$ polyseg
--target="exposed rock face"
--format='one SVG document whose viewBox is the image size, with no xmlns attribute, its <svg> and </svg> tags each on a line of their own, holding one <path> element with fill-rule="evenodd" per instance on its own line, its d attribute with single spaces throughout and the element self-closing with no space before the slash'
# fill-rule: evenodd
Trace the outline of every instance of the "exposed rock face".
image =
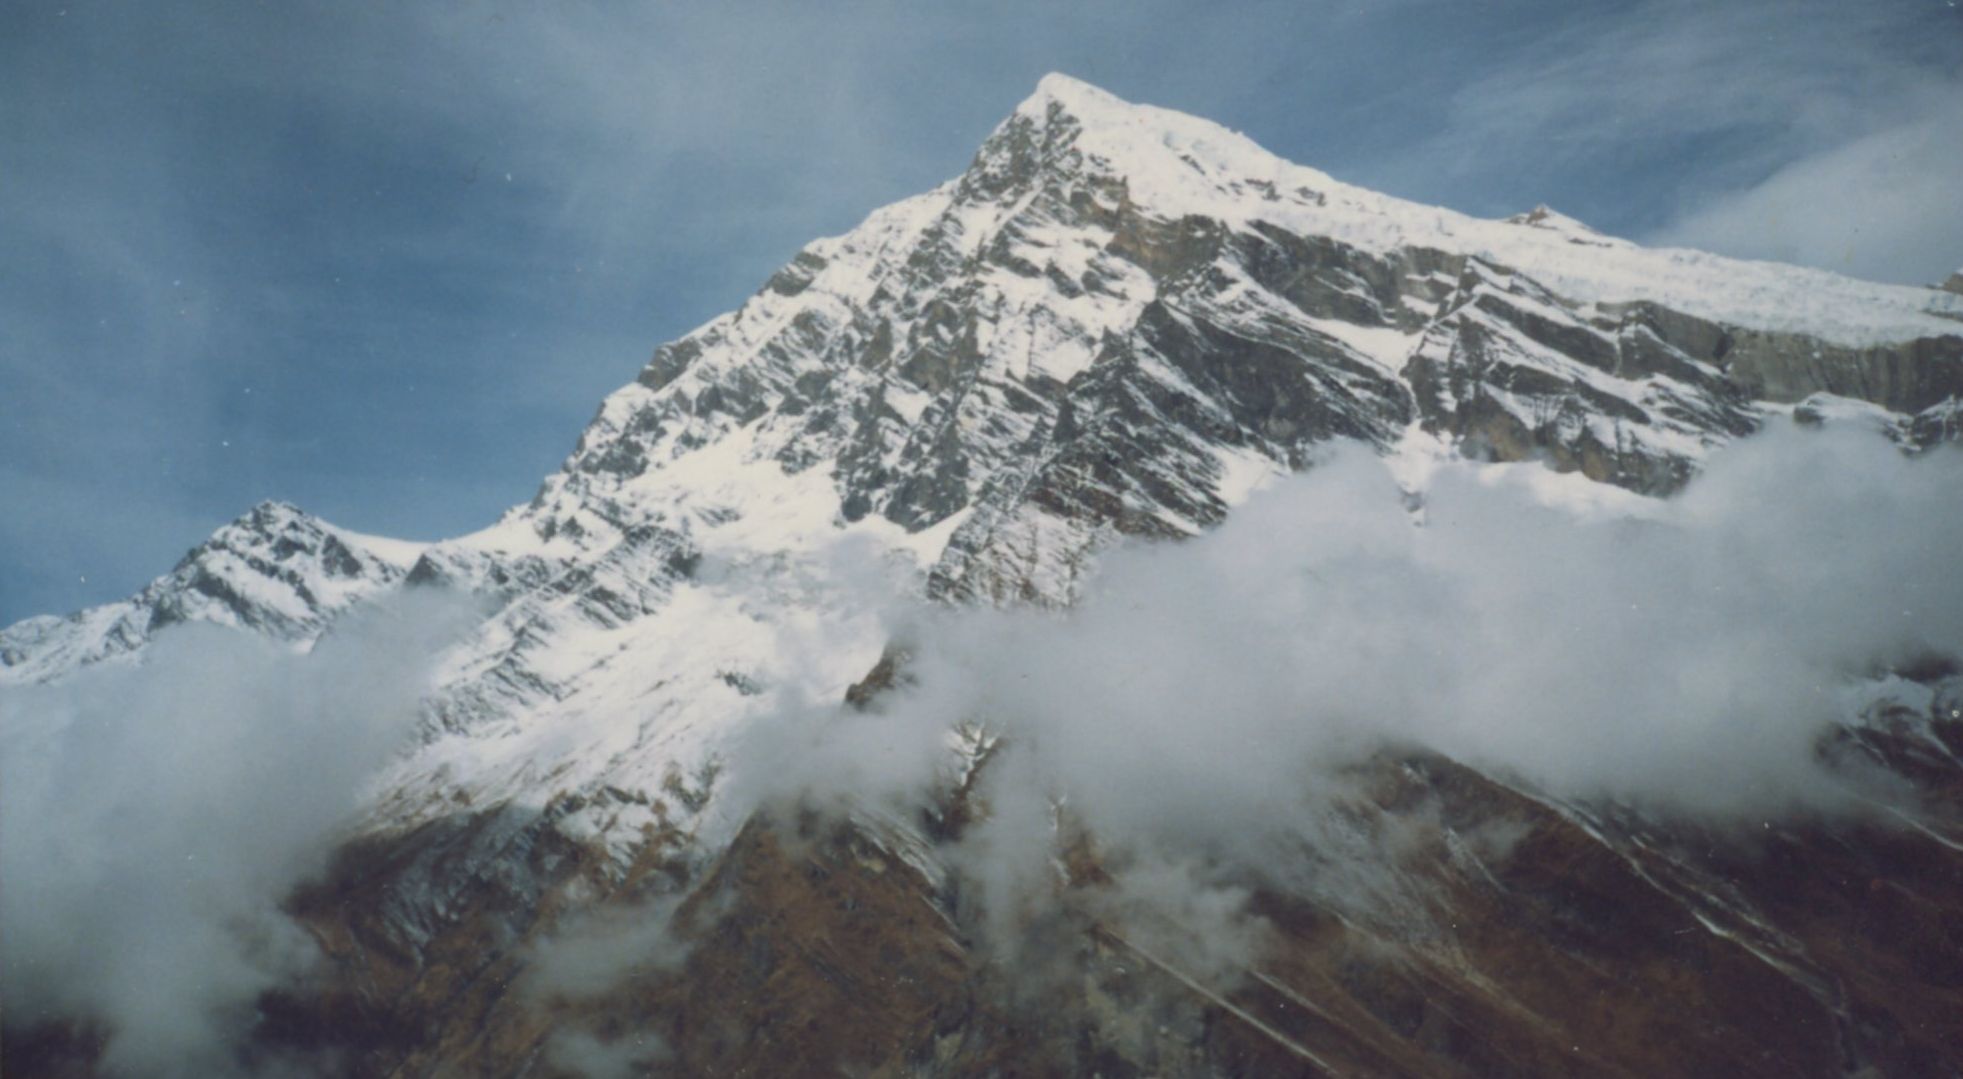
<svg viewBox="0 0 1963 1079">
<path fill-rule="evenodd" d="M 987 809 L 972 793 L 988 751 L 977 743 L 937 814 L 905 822 L 778 811 L 728 818 L 716 762 L 755 722 L 812 699 L 866 703 L 904 679 L 904 652 L 835 595 L 839 539 L 857 539 L 940 601 L 1068 606 L 1100 550 L 1123 537 L 1180 539 L 1219 523 L 1266 476 L 1306 468 L 1331 439 L 1360 440 L 1388 456 L 1534 461 L 1646 495 L 1677 490 L 1711 450 L 1778 416 L 1878 423 L 1910 448 L 1963 437 L 1963 296 L 1628 244 L 1546 209 L 1488 222 L 1380 196 L 1276 159 L 1233 133 L 1052 76 L 989 137 L 964 175 L 800 252 L 742 307 L 657 350 L 636 380 L 607 399 L 561 470 L 492 529 L 422 550 L 351 535 L 278 505 L 258 507 L 128 602 L 0 632 L 0 678 L 46 680 L 140 647 L 171 622 L 202 619 L 304 642 L 351 605 L 400 585 L 448 585 L 482 597 L 487 618 L 445 657 L 420 747 L 395 765 L 333 871 L 290 903 L 332 962 L 327 985 L 267 999 L 260 1048 L 335 1049 L 350 1075 L 568 1074 L 567 1037 L 686 1073 L 947 1074 L 1951 1074 L 1963 1065 L 1962 732 L 1953 675 L 1928 671 L 1929 706 L 1880 716 L 1827 749 L 1876 761 L 1926 794 L 1927 831 L 1877 821 L 1786 823 L 1741 836 L 1607 806 L 1568 805 L 1438 757 L 1386 753 L 1354 777 L 1355 863 L 1373 901 L 1249 876 L 1252 910 L 1275 930 L 1245 970 L 1193 973 L 1153 944 L 1168 928 L 1127 923 L 1098 899 L 1110 878 L 1089 835 L 1059 851 L 1054 904 L 1023 927 L 1060 974 L 1026 985 L 978 944 L 976 899 L 950 853 Z M 680 964 L 631 970 L 594 996 L 541 993 L 533 984 L 539 948 L 583 912 L 669 910 L 688 949 Z M 86 1038 L 42 1029 L 8 1068 L 87 1062 Z"/>
</svg>

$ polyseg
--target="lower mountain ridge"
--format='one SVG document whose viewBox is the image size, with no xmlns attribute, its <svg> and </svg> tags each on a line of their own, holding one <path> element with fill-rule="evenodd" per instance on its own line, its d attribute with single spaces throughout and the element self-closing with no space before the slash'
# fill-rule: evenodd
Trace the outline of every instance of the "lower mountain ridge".
<svg viewBox="0 0 1963 1079">
<path fill-rule="evenodd" d="M 0 629 L 0 688 L 26 699 L 152 662 L 158 638 L 204 622 L 316 652 L 366 611 L 421 592 L 462 596 L 469 623 L 437 652 L 411 746 L 393 756 L 316 870 L 277 900 L 317 953 L 305 976 L 255 990 L 222 1057 L 240 1072 L 406 1076 L 732 1075 L 1935 1076 L 1963 1072 L 1963 667 L 1940 611 L 1838 670 L 1839 720 L 1809 733 L 1803 761 L 1847 798 L 1705 812 L 1555 781 L 1391 724 L 1316 767 L 1312 812 L 1275 797 L 1253 848 L 1194 829 L 1165 846 L 1109 826 L 1099 795 L 1044 769 L 1069 727 L 1033 730 L 990 710 L 1023 698 L 985 683 L 950 707 L 930 636 L 964 612 L 1063 624 L 1096 601 L 1103 567 L 1145 548 L 1162 568 L 1193 560 L 1267 488 L 1341 470 L 1345 445 L 1381 461 L 1394 528 L 1443 533 L 1457 485 L 1523 490 L 1519 503 L 1582 528 L 1645 527 L 1696 491 L 1720 454 L 1794 427 L 1867 432 L 1910 468 L 1946 466 L 1963 440 L 1963 295 L 1629 244 L 1545 208 L 1490 222 L 1376 195 L 1273 157 L 1238 134 L 1052 75 L 990 137 L 961 177 L 804 249 L 740 308 L 657 350 L 637 379 L 612 395 L 535 498 L 480 533 L 428 545 L 366 538 L 270 502 L 225 527 L 130 601 Z M 9 1000 L 3 1049 L 9 1076 L 138 1074 L 105 1017 Z M 1240 738 L 1243 687 L 1192 655 L 1102 653 L 1193 708 L 1165 748 L 1139 716 L 1137 744 L 1164 758 Z M 1513 651 L 1607 641 L 1569 666 L 1629 664 L 1613 628 L 1566 623 L 1557 601 Z M 1690 660 L 1622 677 L 1684 686 L 1686 708 L 1709 703 Z M 1463 720 L 1501 727 L 1539 691 L 1523 686 Z M 1904 586 L 1935 608 L 1959 599 L 1953 573 Z M 1350 616 L 1316 576 L 1303 610 Z M 1334 533 L 1362 525 L 1333 511 L 1306 526 Z M 1383 698 L 1424 701 L 1425 684 Z"/>
</svg>

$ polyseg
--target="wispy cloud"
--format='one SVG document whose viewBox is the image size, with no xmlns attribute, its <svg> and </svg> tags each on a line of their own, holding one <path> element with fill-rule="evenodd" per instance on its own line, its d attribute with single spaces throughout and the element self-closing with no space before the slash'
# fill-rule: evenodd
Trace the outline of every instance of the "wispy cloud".
<svg viewBox="0 0 1963 1079">
<path fill-rule="evenodd" d="M 1455 183 L 1490 191 L 1495 170 L 1515 174 L 1514 191 L 1544 176 L 1550 202 L 1570 193 L 1591 205 L 1567 208 L 1642 239 L 1691 245 L 1745 256 L 1782 258 L 1883 280 L 1918 282 L 1963 258 L 1963 216 L 1947 210 L 1940 179 L 1954 173 L 1963 75 L 1953 43 L 1963 40 L 1963 10 L 1912 0 L 1850 5 L 1817 0 L 1751 0 L 1715 5 L 1676 0 L 1592 7 L 1514 26 L 1492 43 L 1505 60 L 1468 78 L 1448 96 L 1438 132 L 1413 141 L 1383 167 L 1422 188 L 1445 192 Z"/>
<path fill-rule="evenodd" d="M 1936 284 L 1963 263 L 1963 211 L 1955 210 L 1959 198 L 1956 177 L 1963 176 L 1963 82 L 1947 92 L 1903 99 L 1896 125 L 1833 146 L 1781 167 L 1763 180 L 1692 207 L 1650 237 L 1653 241 L 1718 250 L 1736 255 L 1821 266 L 1859 277 Z"/>
</svg>

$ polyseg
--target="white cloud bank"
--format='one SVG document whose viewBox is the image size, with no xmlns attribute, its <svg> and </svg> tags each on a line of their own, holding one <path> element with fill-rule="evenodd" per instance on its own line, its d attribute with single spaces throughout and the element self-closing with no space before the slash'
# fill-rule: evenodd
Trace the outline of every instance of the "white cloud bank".
<svg viewBox="0 0 1963 1079">
<path fill-rule="evenodd" d="M 731 762 L 732 791 L 787 790 L 915 808 L 945 789 L 948 728 L 978 720 L 1004 739 L 979 788 L 990 815 L 954 857 L 978 878 L 981 903 L 1012 923 L 1049 878 L 1059 803 L 1110 851 L 1176 866 L 1232 866 L 1219 885 L 1286 844 L 1318 843 L 1319 808 L 1344 792 L 1343 768 L 1385 747 L 1423 747 L 1564 797 L 1625 799 L 1661 812 L 1740 821 L 1798 812 L 1859 811 L 1865 797 L 1894 796 L 1821 764 L 1819 739 L 1858 706 L 1857 685 L 1928 654 L 1963 655 L 1962 451 L 1948 446 L 1911 460 L 1878 434 L 1838 427 L 1814 433 L 1786 425 L 1718 453 L 1696 483 L 1640 518 L 1581 519 L 1476 465 L 1450 466 L 1436 476 L 1417 525 L 1382 461 L 1353 449 L 1258 496 L 1214 533 L 1189 543 L 1114 551 L 1082 606 L 1068 613 L 923 611 L 895 631 L 910 647 L 912 682 L 880 698 L 874 713 L 789 717 Z"/>
<path fill-rule="evenodd" d="M 363 784 L 412 732 L 430 661 L 458 622 L 460 604 L 421 591 L 351 617 L 304 656 L 258 638 L 204 626 L 183 626 L 158 636 L 143 665 L 103 664 L 59 685 L 0 690 L 0 726 L 7 744 L 0 775 L 0 982 L 10 1027 L 25 1028 L 44 1018 L 83 1017 L 102 1023 L 109 1036 L 103 1063 L 113 1075 L 214 1076 L 230 1073 L 257 994 L 305 971 L 316 954 L 312 940 L 277 909 L 281 899 L 327 854 L 335 829 L 353 810 Z"/>
<path fill-rule="evenodd" d="M 1867 813 L 1874 798 L 1917 812 L 1904 790 L 1821 763 L 1821 737 L 1854 715 L 1874 677 L 1936 653 L 1963 657 L 1962 450 L 1950 445 L 1911 459 L 1883 436 L 1844 424 L 1813 432 L 1786 423 L 1720 452 L 1684 493 L 1625 518 L 1543 504 L 1518 472 L 1458 463 L 1435 474 L 1418 524 L 1383 461 L 1352 447 L 1258 495 L 1213 533 L 1189 542 L 1112 551 L 1083 603 L 1069 612 L 917 610 L 894 623 L 909 653 L 908 678 L 866 712 L 813 706 L 760 729 L 729 762 L 725 808 L 743 817 L 754 802 L 803 795 L 823 804 L 879 807 L 902 819 L 946 796 L 951 727 L 979 722 L 1001 740 L 971 796 L 981 816 L 943 856 L 958 875 L 967 926 L 1025 989 L 1046 983 L 1076 916 L 1113 923 L 1203 982 L 1225 985 L 1248 969 L 1263 927 L 1245 911 L 1246 884 L 1265 879 L 1343 903 L 1388 901 L 1381 852 L 1344 821 L 1355 765 L 1383 748 L 1423 748 L 1564 798 L 1626 800 L 1652 812 L 1736 823 L 1815 813 Z M 1114 881 L 1073 916 L 1058 905 L 1056 863 L 1079 825 L 1088 831 Z"/>
</svg>

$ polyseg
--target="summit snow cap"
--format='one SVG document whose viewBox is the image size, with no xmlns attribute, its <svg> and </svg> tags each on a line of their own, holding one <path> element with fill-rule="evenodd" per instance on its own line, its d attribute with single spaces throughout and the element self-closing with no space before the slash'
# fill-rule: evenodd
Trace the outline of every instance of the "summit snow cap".
<svg viewBox="0 0 1963 1079">
<path fill-rule="evenodd" d="M 1420 248 L 1473 256 L 1527 272 L 1566 300 L 1582 303 L 1656 302 L 1682 312 L 1763 331 L 1800 333 L 1857 347 L 1959 334 L 1963 294 L 1867 282 L 1816 269 L 1731 258 L 1686 249 L 1648 248 L 1610 237 L 1544 206 L 1503 220 L 1483 219 L 1362 189 L 1276 155 L 1236 130 L 1174 110 L 1136 104 L 1070 76 L 1051 73 L 989 137 L 971 169 L 993 167 L 1005 144 L 1033 141 L 1043 151 L 1019 162 L 1122 184 L 1130 202 L 1168 220 L 1202 216 L 1238 230 L 1266 227 L 1342 242 L 1376 254 Z"/>
</svg>

